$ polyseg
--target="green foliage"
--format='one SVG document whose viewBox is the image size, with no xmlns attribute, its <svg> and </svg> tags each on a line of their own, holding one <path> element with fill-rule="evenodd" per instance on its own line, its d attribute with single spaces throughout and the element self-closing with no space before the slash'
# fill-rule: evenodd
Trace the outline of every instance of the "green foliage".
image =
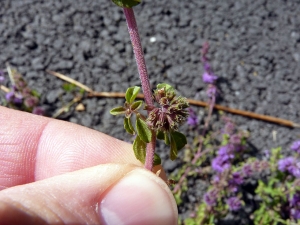
<svg viewBox="0 0 300 225">
<path fill-rule="evenodd" d="M 134 139 L 133 147 L 134 153 L 137 159 L 143 163 L 145 163 L 146 151 L 146 143 L 139 137 L 141 136 L 136 136 L 135 141 Z"/>
<path fill-rule="evenodd" d="M 62 86 L 63 90 L 66 92 L 72 92 L 76 90 L 77 86 L 75 84 L 71 83 L 64 83 Z"/>
<path fill-rule="evenodd" d="M 124 128 L 126 131 L 127 132 L 132 135 L 135 135 L 135 131 L 130 118 L 125 117 L 124 120 Z"/>
<path fill-rule="evenodd" d="M 181 133 L 176 131 L 172 131 L 170 134 L 170 156 L 171 160 L 175 160 L 177 157 L 177 152 L 184 147 L 187 143 L 186 136 Z"/>
<path fill-rule="evenodd" d="M 133 102 L 131 105 L 131 110 L 135 111 L 136 110 L 141 109 L 139 108 L 143 105 L 143 101 L 141 100 L 139 101 Z"/>
<path fill-rule="evenodd" d="M 131 87 L 127 89 L 125 96 L 126 102 L 130 104 L 133 103 L 133 102 L 137 96 L 140 90 L 140 87 L 134 86 L 135 87 Z"/>
<path fill-rule="evenodd" d="M 161 89 L 165 89 L 166 91 L 170 91 L 175 92 L 175 89 L 170 85 L 165 83 L 161 83 L 157 85 L 157 90 Z"/>
<path fill-rule="evenodd" d="M 112 108 L 114 109 L 110 110 L 110 114 L 114 115 L 125 114 L 126 113 L 126 109 L 123 107 L 115 107 L 117 108 Z"/>
<path fill-rule="evenodd" d="M 140 118 L 140 116 L 137 116 L 136 125 L 137 135 L 139 136 L 141 140 L 147 143 L 149 143 L 151 141 L 152 137 L 152 133 L 150 129 L 148 127 L 145 121 Z"/>
<path fill-rule="evenodd" d="M 187 143 L 186 137 L 181 133 L 173 129 L 163 130 L 159 129 L 155 129 L 147 124 L 151 122 L 149 122 L 148 118 L 154 115 L 154 120 L 159 116 L 155 113 L 163 110 L 154 106 L 150 109 L 147 105 L 143 110 L 154 110 L 155 114 L 150 113 L 147 118 L 140 113 L 139 111 L 144 103 L 142 100 L 135 101 L 136 98 L 140 90 L 140 87 L 135 86 L 127 89 L 125 96 L 125 101 L 124 105 L 112 109 L 110 112 L 113 115 L 119 115 L 123 114 L 125 116 L 124 121 L 124 128 L 126 132 L 132 135 L 138 134 L 133 144 L 133 148 L 135 155 L 137 159 L 144 163 L 146 155 L 146 144 L 151 142 L 153 133 L 155 134 L 159 140 L 164 140 L 166 144 L 170 146 L 170 157 L 172 160 L 176 159 L 178 151 L 184 147 Z M 168 103 L 168 98 L 176 104 L 182 105 L 184 107 L 179 109 L 179 113 L 186 116 L 184 109 L 186 104 L 184 98 L 175 98 L 175 92 L 174 88 L 170 85 L 164 83 L 157 85 L 158 90 L 155 90 L 154 94 L 160 94 L 160 97 L 166 97 L 163 102 Z M 161 162 L 161 160 L 157 154 L 154 157 L 154 165 L 159 165 Z M 133 127 L 132 122 L 135 121 L 135 127 Z M 159 121 L 164 125 L 165 121 Z M 176 117 L 176 112 L 172 116 Z M 172 109 L 171 111 L 177 111 Z"/>
<path fill-rule="evenodd" d="M 154 163 L 153 164 L 154 166 L 162 164 L 161 163 L 161 159 L 157 153 L 155 153 L 154 156 Z"/>
<path fill-rule="evenodd" d="M 112 0 L 112 2 L 116 4 L 118 6 L 124 8 L 132 8 L 132 7 L 137 5 L 141 3 L 141 0 Z"/>
</svg>

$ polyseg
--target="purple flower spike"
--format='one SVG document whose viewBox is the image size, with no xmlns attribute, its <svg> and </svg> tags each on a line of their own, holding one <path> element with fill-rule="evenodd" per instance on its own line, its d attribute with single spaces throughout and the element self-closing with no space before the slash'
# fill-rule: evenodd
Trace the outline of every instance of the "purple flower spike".
<svg viewBox="0 0 300 225">
<path fill-rule="evenodd" d="M 12 102 L 15 96 L 13 91 L 6 93 L 5 97 L 8 102 Z"/>
<path fill-rule="evenodd" d="M 230 197 L 226 202 L 229 207 L 229 210 L 232 211 L 237 211 L 241 208 L 242 204 L 239 198 L 237 197 Z"/>
<path fill-rule="evenodd" d="M 243 166 L 242 170 L 243 176 L 244 178 L 249 177 L 253 174 L 253 170 L 251 166 L 252 165 L 247 164 Z"/>
<path fill-rule="evenodd" d="M 203 82 L 211 84 L 215 82 L 218 78 L 218 77 L 214 75 L 209 73 L 206 71 L 205 71 L 202 77 L 203 81 Z"/>
<path fill-rule="evenodd" d="M 206 204 L 210 206 L 214 206 L 216 204 L 218 192 L 215 190 L 211 190 L 207 192 L 204 196 L 204 200 Z"/>
<path fill-rule="evenodd" d="M 234 172 L 232 175 L 232 177 L 231 182 L 237 185 L 241 185 L 243 182 L 243 178 L 239 172 Z"/>
<path fill-rule="evenodd" d="M 227 162 L 229 161 L 223 160 L 223 158 L 219 156 L 215 158 L 212 161 L 212 168 L 216 171 L 220 173 L 221 173 L 225 170 L 229 168 L 230 168 L 230 164 Z"/>
<path fill-rule="evenodd" d="M 293 165 L 295 162 L 295 158 L 293 157 L 286 157 L 288 158 L 280 159 L 278 162 L 278 169 L 283 172 L 288 171 L 290 171 L 292 169 Z"/>
<path fill-rule="evenodd" d="M 207 89 L 206 92 L 206 93 L 209 98 L 212 98 L 216 96 L 217 94 L 217 87 L 215 85 L 211 84 L 209 84 Z"/>
<path fill-rule="evenodd" d="M 189 108 L 189 116 L 187 120 L 187 124 L 193 127 L 197 126 L 198 124 L 198 119 L 193 109 L 191 108 Z"/>
<path fill-rule="evenodd" d="M 290 148 L 294 151 L 300 154 L 300 140 L 298 140 L 294 142 L 293 143 Z"/>
<path fill-rule="evenodd" d="M 296 220 L 300 219 L 300 210 L 298 209 L 292 208 L 290 211 L 292 217 Z"/>
<path fill-rule="evenodd" d="M 16 104 L 22 104 L 23 100 L 23 96 L 21 94 L 17 93 L 16 93 L 14 97 L 13 102 Z"/>
</svg>

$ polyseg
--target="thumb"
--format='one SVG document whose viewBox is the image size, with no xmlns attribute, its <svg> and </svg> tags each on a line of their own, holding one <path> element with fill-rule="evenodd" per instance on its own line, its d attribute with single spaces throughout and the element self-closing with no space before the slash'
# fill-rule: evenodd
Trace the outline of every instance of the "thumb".
<svg viewBox="0 0 300 225">
<path fill-rule="evenodd" d="M 177 208 L 173 197 L 167 185 L 158 177 L 154 174 L 139 167 L 127 164 L 104 164 L 98 166 L 80 170 L 24 185 L 17 186 L 0 191 L 0 218 L 1 224 L 90 224 L 113 225 L 172 225 L 177 224 Z"/>
</svg>

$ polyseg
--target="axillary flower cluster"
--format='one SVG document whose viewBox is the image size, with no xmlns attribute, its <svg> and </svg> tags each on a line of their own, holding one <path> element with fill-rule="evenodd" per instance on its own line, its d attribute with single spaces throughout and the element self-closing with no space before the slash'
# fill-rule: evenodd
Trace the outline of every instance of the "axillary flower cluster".
<svg viewBox="0 0 300 225">
<path fill-rule="evenodd" d="M 186 98 L 179 96 L 177 97 L 173 88 L 169 85 L 163 85 L 158 85 L 158 89 L 154 91 L 154 97 L 153 95 L 154 101 L 158 103 L 160 107 L 152 107 L 146 106 L 145 109 L 150 111 L 149 115 L 146 121 L 149 127 L 154 130 L 165 132 L 171 131 L 178 130 L 179 125 L 185 122 L 189 114 L 187 110 L 189 106 Z"/>
<path fill-rule="evenodd" d="M 124 123 L 124 127 L 127 132 L 133 135 L 136 135 L 133 145 L 134 152 L 137 159 L 144 163 L 146 156 L 146 144 L 151 142 L 153 135 L 156 135 L 157 139 L 164 140 L 165 144 L 170 146 L 170 156 L 171 160 L 176 159 L 178 150 L 182 149 L 185 145 L 187 143 L 185 135 L 177 131 L 180 125 L 184 123 L 189 115 L 188 109 L 189 105 L 186 98 L 176 95 L 175 90 L 171 85 L 163 83 L 157 85 L 157 89 L 153 92 L 153 99 L 157 104 L 152 106 L 146 105 L 143 109 L 148 111 L 148 117 L 142 115 L 139 111 L 144 103 L 140 100 L 135 102 L 135 98 L 136 98 L 140 89 L 139 87 L 131 87 L 127 89 L 125 96 L 126 101 L 123 106 L 115 108 L 110 111 L 112 115 L 125 114 Z M 155 153 L 154 160 L 154 166 L 161 163 L 159 156 Z M 133 120 L 135 120 L 135 128 L 133 125 Z"/>
</svg>

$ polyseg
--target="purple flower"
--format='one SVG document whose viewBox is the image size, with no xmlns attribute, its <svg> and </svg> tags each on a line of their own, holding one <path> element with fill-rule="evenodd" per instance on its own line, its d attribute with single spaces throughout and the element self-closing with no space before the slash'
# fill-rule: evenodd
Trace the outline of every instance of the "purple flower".
<svg viewBox="0 0 300 225">
<path fill-rule="evenodd" d="M 221 173 L 222 172 L 226 169 L 230 168 L 230 160 L 234 158 L 233 149 L 232 150 L 232 145 L 229 144 L 229 145 L 222 146 L 220 147 L 218 152 L 218 156 L 212 160 L 212 168 L 216 171 Z"/>
<path fill-rule="evenodd" d="M 267 161 L 269 159 L 271 155 L 270 156 L 270 151 L 268 150 L 264 150 L 263 152 L 264 156 L 263 156 Z"/>
<path fill-rule="evenodd" d="M 41 108 L 39 107 L 35 107 L 32 112 L 33 114 L 40 115 L 44 115 L 45 111 Z"/>
<path fill-rule="evenodd" d="M 11 92 L 6 93 L 5 97 L 8 102 L 12 102 L 14 98 L 14 96 L 15 96 L 13 91 L 9 91 Z"/>
<path fill-rule="evenodd" d="M 293 195 L 293 196 L 289 201 L 291 209 L 290 212 L 292 217 L 297 220 L 298 219 L 300 219 L 300 193 L 298 192 Z"/>
<path fill-rule="evenodd" d="M 236 211 L 240 209 L 242 205 L 242 204 L 239 198 L 237 197 L 231 197 L 227 199 L 226 202 L 229 207 L 229 210 L 232 211 Z"/>
<path fill-rule="evenodd" d="M 230 164 L 226 159 L 225 161 L 222 157 L 218 156 L 212 160 L 212 168 L 216 171 L 220 173 L 229 168 L 230 168 Z"/>
<path fill-rule="evenodd" d="M 226 118 L 224 118 L 225 122 L 226 122 L 223 130 L 222 131 L 223 135 L 224 134 L 232 135 L 235 129 L 235 125 L 230 119 Z"/>
<path fill-rule="evenodd" d="M 250 177 L 252 175 L 253 171 L 252 167 L 250 166 L 252 165 L 247 164 L 245 165 L 244 165 L 241 171 L 242 171 L 244 179 L 246 177 Z"/>
<path fill-rule="evenodd" d="M 212 190 L 208 191 L 206 194 L 205 192 L 204 199 L 205 203 L 210 206 L 214 206 L 216 204 L 217 198 L 218 193 L 217 190 Z"/>
<path fill-rule="evenodd" d="M 216 97 L 217 93 L 217 89 L 215 85 L 211 84 L 210 85 L 209 83 L 208 88 L 206 91 L 207 96 L 210 98 Z"/>
<path fill-rule="evenodd" d="M 225 161 L 227 161 L 234 158 L 233 150 L 232 145 L 224 145 L 226 146 L 222 146 L 219 148 L 218 155 L 219 156 Z"/>
<path fill-rule="evenodd" d="M 300 219 L 300 210 L 298 209 L 292 208 L 290 211 L 292 217 L 296 220 Z"/>
<path fill-rule="evenodd" d="M 290 171 L 292 166 L 293 166 L 294 162 L 295 162 L 295 158 L 293 157 L 286 157 L 288 158 L 280 159 L 278 162 L 278 169 L 283 172 L 288 171 Z"/>
<path fill-rule="evenodd" d="M 232 174 L 232 178 L 230 179 L 228 183 L 228 187 L 231 192 L 236 192 L 238 190 L 238 186 L 242 184 L 243 182 L 243 178 L 239 172 L 236 172 Z"/>
<path fill-rule="evenodd" d="M 290 148 L 294 151 L 300 154 L 300 140 L 298 140 L 294 142 L 293 143 Z"/>
<path fill-rule="evenodd" d="M 292 198 L 291 198 L 289 202 L 290 202 L 290 206 L 293 207 L 300 207 L 300 193 L 295 193 Z"/>
<path fill-rule="evenodd" d="M 197 126 L 198 124 L 198 119 L 193 109 L 191 108 L 189 108 L 189 116 L 187 120 L 187 124 L 191 126 Z"/>
<path fill-rule="evenodd" d="M 297 162 L 295 158 L 293 157 L 286 157 L 288 158 L 280 159 L 278 162 L 278 169 L 283 172 L 288 172 L 294 176 L 294 177 L 299 178 L 300 178 L 300 162 Z"/>
<path fill-rule="evenodd" d="M 230 182 L 237 185 L 241 185 L 243 182 L 243 178 L 239 172 L 234 172 L 232 175 L 232 180 L 231 178 Z"/>
<path fill-rule="evenodd" d="M 241 136 L 238 134 L 234 134 L 230 136 L 230 143 L 235 144 L 233 145 L 237 145 L 241 144 Z"/>
<path fill-rule="evenodd" d="M 30 96 L 28 97 L 24 100 L 24 102 L 25 106 L 31 108 L 37 105 L 38 103 L 38 98 L 34 96 Z"/>
<path fill-rule="evenodd" d="M 217 76 L 213 74 L 208 72 L 209 71 L 205 71 L 203 74 L 202 79 L 204 80 L 202 81 L 209 84 L 213 84 L 218 78 Z"/>
</svg>

